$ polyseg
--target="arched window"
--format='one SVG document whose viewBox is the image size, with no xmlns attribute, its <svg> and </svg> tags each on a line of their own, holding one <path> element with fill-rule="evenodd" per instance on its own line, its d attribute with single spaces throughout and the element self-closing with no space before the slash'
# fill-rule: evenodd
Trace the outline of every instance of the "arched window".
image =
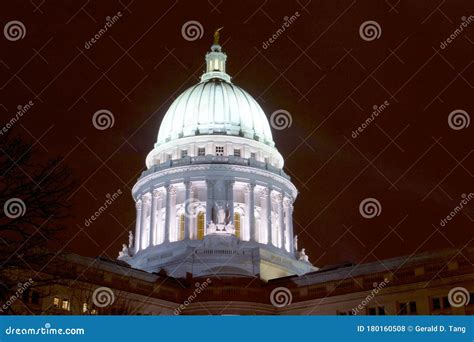
<svg viewBox="0 0 474 342">
<path fill-rule="evenodd" d="M 184 240 L 185 222 L 185 218 L 184 214 L 181 214 L 179 217 L 179 240 Z"/>
<path fill-rule="evenodd" d="M 204 237 L 205 220 L 205 216 L 204 212 L 199 212 L 197 216 L 197 238 L 198 240 L 202 240 Z"/>
<path fill-rule="evenodd" d="M 239 239 L 240 239 L 241 229 L 241 217 L 240 213 L 236 212 L 234 214 L 234 220 L 235 236 Z"/>
</svg>

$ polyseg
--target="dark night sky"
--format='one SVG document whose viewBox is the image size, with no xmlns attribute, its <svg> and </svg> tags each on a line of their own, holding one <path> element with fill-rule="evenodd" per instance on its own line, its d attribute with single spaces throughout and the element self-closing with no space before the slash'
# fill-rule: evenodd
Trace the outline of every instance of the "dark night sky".
<svg viewBox="0 0 474 342">
<path fill-rule="evenodd" d="M 295 205 L 294 226 L 312 261 L 319 266 L 349 261 L 363 262 L 447 247 L 461 248 L 473 238 L 474 207 L 472 203 L 443 228 L 438 223 L 461 201 L 461 195 L 474 192 L 473 123 L 462 130 L 453 130 L 448 124 L 448 114 L 459 109 L 473 115 L 474 75 L 473 55 L 474 21 L 443 50 L 439 45 L 461 25 L 462 17 L 474 14 L 474 1 L 314 1 L 146 1 L 31 1 L 8 2 L 1 5 L 1 26 L 18 19 L 26 27 L 26 37 L 15 42 L 0 36 L 0 95 L 2 126 L 14 115 L 16 107 L 32 100 L 35 105 L 12 127 L 12 132 L 37 145 L 40 160 L 65 155 L 64 163 L 72 169 L 80 187 L 70 197 L 73 218 L 68 220 L 68 231 L 63 234 L 62 245 L 66 250 L 89 256 L 116 256 L 134 223 L 135 208 L 129 191 L 144 167 L 145 156 L 152 148 L 162 118 L 173 99 L 188 87 L 196 83 L 204 68 L 204 55 L 211 45 L 213 29 L 223 26 L 222 39 L 228 58 L 227 69 L 234 82 L 255 97 L 269 117 L 274 110 L 283 109 L 291 113 L 292 127 L 272 131 L 276 144 L 285 159 L 285 170 L 292 178 L 300 193 Z M 125 193 L 90 227 L 84 227 L 84 220 L 102 206 L 107 194 L 120 189 Z M 91 120 L 94 113 L 101 109 L 111 110 L 115 119 L 114 127 L 102 131 L 95 129 Z M 377 198 L 382 208 L 380 215 L 372 219 L 362 218 L 358 204 L 365 198 Z M 191 20 L 200 21 L 204 30 L 202 39 L 186 41 L 181 34 L 182 25 Z M 89 50 L 83 47 L 104 25 L 107 17 L 119 11 L 124 15 Z M 358 28 L 367 20 L 377 21 L 381 29 L 380 37 L 372 41 L 362 40 Z M 350 134 L 370 116 L 373 106 L 386 102 L 390 105 L 354 140 Z M 296 10 L 301 16 L 266 50 L 262 46 Z"/>
</svg>

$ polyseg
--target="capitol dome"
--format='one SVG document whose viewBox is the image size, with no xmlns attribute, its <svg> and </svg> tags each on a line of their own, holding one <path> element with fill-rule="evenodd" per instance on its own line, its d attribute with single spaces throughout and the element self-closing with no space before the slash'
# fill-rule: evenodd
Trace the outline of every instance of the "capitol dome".
<svg viewBox="0 0 474 342">
<path fill-rule="evenodd" d="M 265 280 L 296 274 L 300 275 L 316 270 L 311 264 L 304 250 L 298 250 L 298 242 L 293 230 L 293 204 L 298 194 L 297 189 L 283 169 L 284 161 L 274 144 L 269 123 L 263 111 L 254 98 L 246 92 L 233 84 L 225 69 L 227 57 L 218 43 L 219 33 L 218 29 L 214 36 L 214 43 L 206 56 L 206 70 L 199 83 L 183 92 L 171 105 L 162 121 L 156 143 L 145 159 L 147 167 L 133 187 L 132 192 L 136 207 L 135 232 L 129 232 L 129 245 L 124 245 L 118 257 L 135 268 L 150 272 L 164 272 L 172 277 L 203 276 L 211 275 L 226 276 L 257 276 Z"/>
<path fill-rule="evenodd" d="M 196 85 L 186 90 L 172 103 L 163 120 L 160 127 L 156 146 L 175 139 L 198 135 L 220 134 L 238 136 L 256 140 L 270 146 L 274 146 L 269 123 L 264 112 L 254 98 L 241 88 L 220 77 L 205 79 Z"/>
<path fill-rule="evenodd" d="M 206 55 L 206 72 L 202 75 L 199 83 L 189 88 L 176 98 L 167 111 L 161 123 L 157 139 L 153 149 L 147 156 L 146 163 L 149 169 L 166 161 L 179 159 L 188 156 L 193 158 L 206 155 L 231 156 L 246 158 L 251 158 L 258 162 L 267 163 L 272 167 L 283 169 L 284 159 L 275 147 L 269 122 L 263 110 L 254 98 L 245 91 L 231 82 L 231 78 L 226 72 L 226 62 L 227 56 L 221 49 L 220 45 L 214 44 Z"/>
</svg>

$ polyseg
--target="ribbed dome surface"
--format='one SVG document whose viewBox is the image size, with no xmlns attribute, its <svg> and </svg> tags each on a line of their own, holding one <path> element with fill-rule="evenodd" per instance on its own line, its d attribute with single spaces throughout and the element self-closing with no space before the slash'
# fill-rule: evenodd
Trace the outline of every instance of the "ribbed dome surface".
<svg viewBox="0 0 474 342">
<path fill-rule="evenodd" d="M 240 136 L 256 140 L 271 146 L 274 146 L 269 123 L 264 112 L 254 98 L 242 89 L 217 77 L 200 83 L 184 91 L 172 104 L 165 115 L 160 127 L 156 147 L 166 142 L 184 137 L 199 135 L 218 134 Z"/>
</svg>

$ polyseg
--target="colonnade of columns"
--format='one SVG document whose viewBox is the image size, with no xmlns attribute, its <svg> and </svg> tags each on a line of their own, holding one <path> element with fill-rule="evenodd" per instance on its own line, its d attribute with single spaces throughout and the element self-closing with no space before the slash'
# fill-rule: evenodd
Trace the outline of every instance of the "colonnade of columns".
<svg viewBox="0 0 474 342">
<path fill-rule="evenodd" d="M 198 206 L 203 209 L 201 214 L 205 214 L 205 223 L 204 232 L 206 233 L 208 222 L 215 221 L 216 213 L 215 203 L 226 203 L 228 222 L 233 223 L 237 203 L 233 203 L 235 197 L 244 198 L 243 209 L 240 219 L 240 239 L 248 241 L 254 241 L 264 244 L 272 245 L 293 253 L 294 247 L 292 213 L 293 215 L 293 199 L 285 193 L 272 188 L 271 185 L 264 186 L 253 183 L 240 183 L 236 186 L 234 181 L 221 181 L 209 180 L 199 183 L 199 186 L 205 186 L 205 196 L 199 196 L 203 199 L 196 198 L 196 187 L 190 179 L 180 183 L 167 184 L 141 195 L 136 202 L 136 221 L 133 251 L 135 253 L 148 247 L 164 243 L 197 238 L 196 228 L 197 212 L 191 212 Z M 180 220 L 177 210 L 178 206 L 184 215 L 184 235 L 181 231 Z M 177 204 L 177 195 L 179 191 L 182 199 Z"/>
</svg>

